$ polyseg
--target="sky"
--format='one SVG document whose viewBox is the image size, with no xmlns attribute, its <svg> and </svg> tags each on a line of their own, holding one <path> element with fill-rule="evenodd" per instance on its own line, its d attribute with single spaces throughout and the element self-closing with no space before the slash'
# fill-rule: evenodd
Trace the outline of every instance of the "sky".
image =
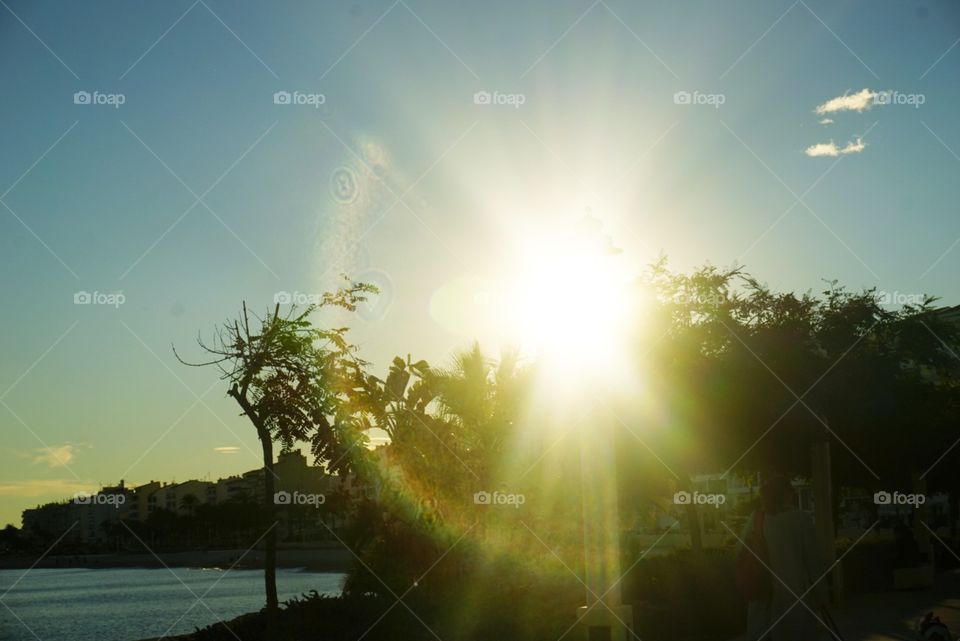
<svg viewBox="0 0 960 641">
<path fill-rule="evenodd" d="M 632 271 L 665 254 L 674 268 L 739 264 L 775 289 L 820 292 L 824 279 L 837 279 L 852 288 L 878 287 L 893 305 L 933 292 L 950 305 L 960 303 L 959 129 L 956 116 L 960 95 L 960 6 L 953 0 L 638 3 L 625 0 L 304 2 L 181 0 L 159 3 L 0 0 L 0 289 L 6 302 L 0 335 L 0 523 L 19 523 L 21 510 L 105 484 L 220 477 L 259 467 L 255 434 L 233 405 L 215 371 L 178 364 L 172 346 L 188 359 L 203 357 L 195 342 L 247 304 L 263 311 L 278 301 L 306 301 L 338 284 L 339 273 L 380 286 L 381 294 L 352 318 L 324 317 L 324 322 L 349 324 L 361 354 L 381 373 L 398 353 L 440 363 L 475 339 L 495 351 L 506 340 L 494 318 L 498 291 L 518 278 L 529 248 L 586 215 L 601 220 Z"/>
</svg>

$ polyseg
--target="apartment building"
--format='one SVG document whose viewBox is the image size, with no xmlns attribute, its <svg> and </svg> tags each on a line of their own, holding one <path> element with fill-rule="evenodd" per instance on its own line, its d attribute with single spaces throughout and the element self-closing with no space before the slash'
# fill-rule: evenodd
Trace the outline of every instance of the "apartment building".
<svg viewBox="0 0 960 641">
<path fill-rule="evenodd" d="M 120 520 L 146 522 L 158 509 L 182 516 L 190 516 L 201 506 L 237 501 L 263 502 L 265 470 L 261 468 L 212 482 L 194 479 L 178 483 L 153 481 L 128 489 L 122 479 L 118 485 L 104 487 L 95 494 L 75 497 L 66 501 L 47 504 L 23 511 L 23 530 L 32 536 L 55 539 L 66 531 L 63 542 L 79 544 L 102 543 L 110 539 L 111 524 L 119 525 Z M 280 453 L 274 468 L 274 491 L 305 494 L 324 497 L 341 487 L 353 487 L 353 483 L 341 484 L 339 477 L 330 475 L 322 468 L 308 464 L 306 457 L 298 451 Z M 303 523 L 305 512 L 282 505 L 277 505 L 277 516 L 282 521 L 287 521 L 292 511 L 296 511 L 298 520 Z M 319 514 L 313 513 L 307 521 L 319 518 Z"/>
</svg>

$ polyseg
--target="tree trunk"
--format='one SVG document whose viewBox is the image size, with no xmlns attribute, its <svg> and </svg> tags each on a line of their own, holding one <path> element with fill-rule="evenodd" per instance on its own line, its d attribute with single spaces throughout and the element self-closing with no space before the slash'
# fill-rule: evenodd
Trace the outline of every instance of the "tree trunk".
<svg viewBox="0 0 960 641">
<path fill-rule="evenodd" d="M 828 597 L 832 605 L 841 606 L 845 597 L 843 567 L 842 563 L 836 563 L 836 534 L 835 517 L 838 513 L 838 501 L 834 501 L 834 487 L 831 458 L 831 448 L 827 432 L 813 444 L 811 451 L 811 474 L 814 510 L 814 521 L 821 558 L 830 569 L 830 579 L 826 584 L 829 592 Z"/>
<path fill-rule="evenodd" d="M 258 435 L 261 441 L 264 463 L 264 509 L 268 530 L 264 538 L 264 576 L 268 622 L 275 620 L 278 607 L 278 600 L 276 582 L 276 532 L 274 526 L 274 488 L 273 453 L 272 440 L 269 431 L 262 429 L 258 429 Z"/>
<path fill-rule="evenodd" d="M 958 532 L 958 507 L 960 507 L 960 497 L 956 491 L 951 491 L 948 496 L 948 505 L 947 512 L 950 535 L 952 539 L 956 539 Z"/>
<path fill-rule="evenodd" d="M 250 421 L 254 424 L 261 444 L 264 464 L 264 485 L 263 508 L 268 529 L 264 537 L 264 576 L 267 616 L 267 639 L 273 639 L 278 609 L 278 600 L 276 584 L 276 537 L 274 517 L 274 468 L 272 438 L 270 431 L 263 423 L 251 406 L 246 397 L 247 388 L 246 383 L 240 390 L 235 384 L 228 393 L 237 401 Z"/>
</svg>

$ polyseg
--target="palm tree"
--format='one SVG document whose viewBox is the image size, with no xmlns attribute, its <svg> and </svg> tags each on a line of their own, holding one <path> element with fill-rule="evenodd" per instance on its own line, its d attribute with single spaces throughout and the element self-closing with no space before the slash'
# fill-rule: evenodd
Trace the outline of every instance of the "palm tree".
<svg viewBox="0 0 960 641">
<path fill-rule="evenodd" d="M 180 501 L 180 509 L 186 512 L 188 516 L 193 517 L 196 508 L 200 502 L 197 496 L 192 494 L 187 494 L 182 497 Z"/>
<path fill-rule="evenodd" d="M 504 449 L 516 426 L 515 422 L 528 395 L 529 371 L 521 367 L 516 352 L 506 351 L 497 363 L 484 355 L 476 342 L 470 349 L 455 353 L 451 367 L 435 372 L 434 387 L 437 392 L 438 415 L 469 439 L 466 443 L 468 463 L 479 477 L 480 483 L 489 483 L 494 472 L 491 466 L 502 462 Z"/>
</svg>

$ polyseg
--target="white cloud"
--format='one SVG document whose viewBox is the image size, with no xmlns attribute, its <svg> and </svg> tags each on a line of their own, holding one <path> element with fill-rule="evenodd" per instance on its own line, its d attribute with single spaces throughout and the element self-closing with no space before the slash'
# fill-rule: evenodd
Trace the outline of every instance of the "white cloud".
<svg viewBox="0 0 960 641">
<path fill-rule="evenodd" d="M 811 157 L 830 156 L 839 156 L 839 150 L 835 144 L 832 141 L 828 143 L 820 143 L 810 146 L 805 150 L 805 154 Z"/>
<path fill-rule="evenodd" d="M 224 446 L 220 447 L 213 448 L 215 453 L 222 454 L 230 455 L 238 453 L 239 448 L 235 446 Z"/>
<path fill-rule="evenodd" d="M 819 143 L 808 147 L 805 151 L 806 155 L 812 157 L 835 157 L 848 154 L 859 153 L 865 149 L 866 145 L 860 137 L 854 141 L 848 142 L 846 146 L 842 147 L 838 147 L 832 140 L 827 143 Z"/>
<path fill-rule="evenodd" d="M 861 112 L 871 108 L 875 103 L 875 99 L 878 93 L 866 88 L 854 94 L 846 94 L 831 99 L 816 107 L 815 112 L 819 115 L 844 111 L 852 111 Z"/>
<path fill-rule="evenodd" d="M 822 125 L 827 125 L 835 123 L 834 122 L 834 120 L 830 118 L 824 118 L 818 122 Z"/>
<path fill-rule="evenodd" d="M 74 447 L 71 443 L 58 446 L 38 449 L 32 459 L 34 464 L 44 464 L 51 468 L 62 467 L 66 467 L 75 458 Z"/>
<path fill-rule="evenodd" d="M 0 496 L 11 497 L 23 497 L 30 498 L 51 496 L 55 499 L 64 499 L 80 491 L 95 492 L 97 487 L 96 483 L 89 481 L 79 481 L 68 479 L 37 479 L 35 480 L 28 480 L 0 483 Z"/>
<path fill-rule="evenodd" d="M 843 154 L 860 153 L 865 149 L 866 145 L 862 139 L 858 138 L 855 142 L 848 142 L 847 146 L 839 151 Z"/>
</svg>

